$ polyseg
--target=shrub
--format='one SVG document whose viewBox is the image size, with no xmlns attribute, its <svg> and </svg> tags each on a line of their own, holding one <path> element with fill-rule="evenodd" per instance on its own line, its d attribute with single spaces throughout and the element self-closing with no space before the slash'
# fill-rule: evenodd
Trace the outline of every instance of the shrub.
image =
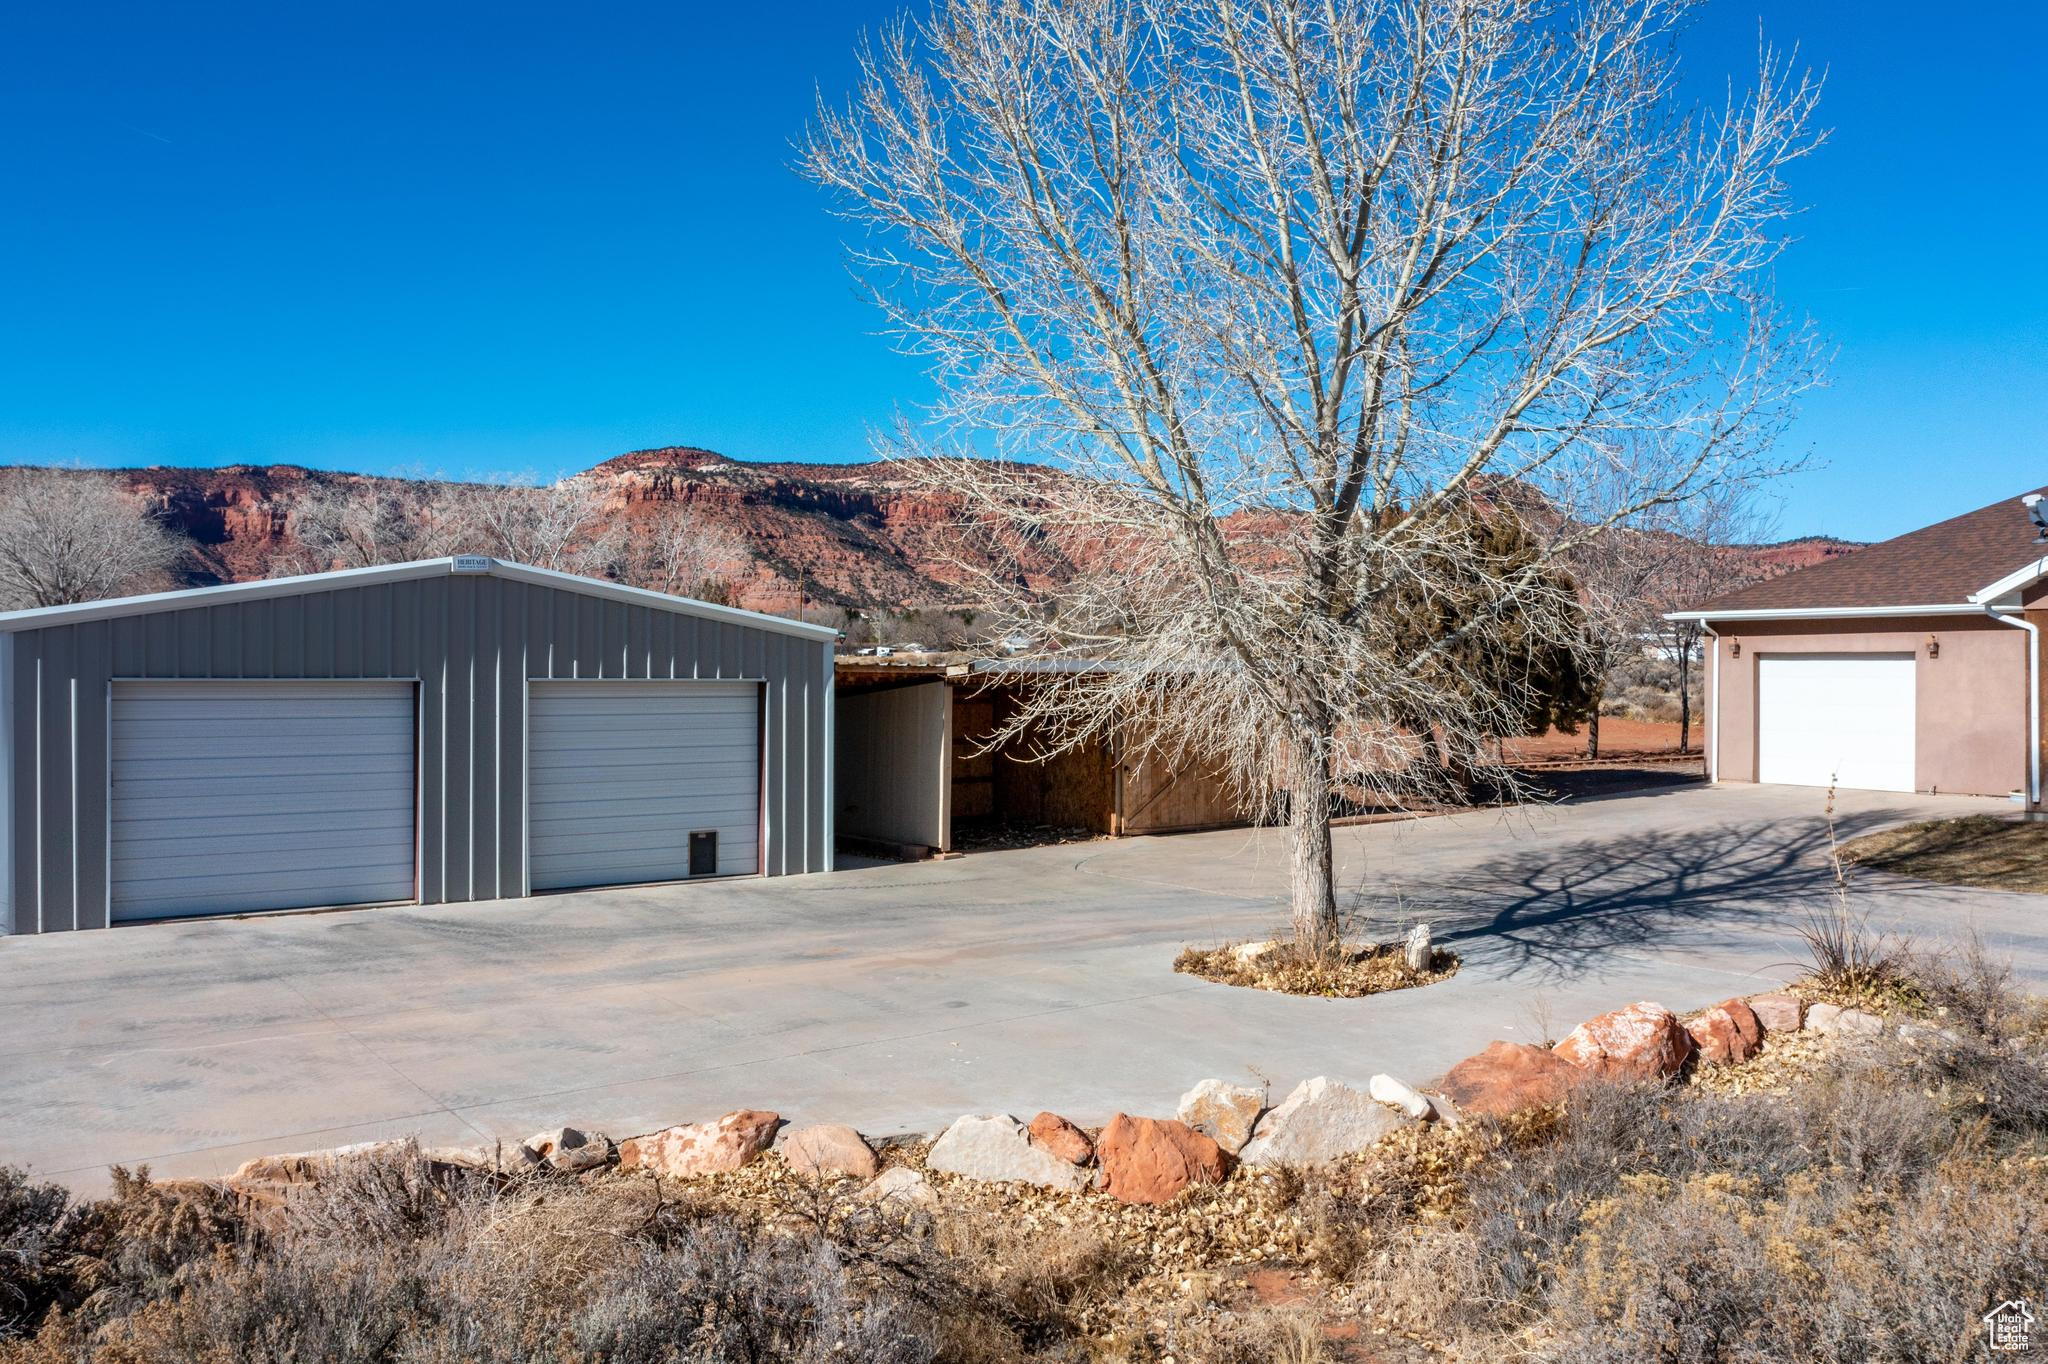
<svg viewBox="0 0 2048 1364">
<path fill-rule="evenodd" d="M 31 1183 L 25 1171 L 13 1166 L 0 1166 L 0 1341 L 33 1326 L 47 1308 L 54 1289 L 55 1268 L 50 1262 L 51 1243 L 70 1200 L 60 1186 Z"/>
</svg>

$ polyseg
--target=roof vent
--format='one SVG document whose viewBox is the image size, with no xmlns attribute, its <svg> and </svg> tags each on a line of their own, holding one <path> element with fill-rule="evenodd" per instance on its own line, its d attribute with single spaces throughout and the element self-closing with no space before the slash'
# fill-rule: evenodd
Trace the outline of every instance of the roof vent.
<svg viewBox="0 0 2048 1364">
<path fill-rule="evenodd" d="M 460 574 L 478 574 L 489 573 L 495 561 L 489 556 L 475 555 L 456 555 L 452 561 L 452 572 Z"/>
</svg>

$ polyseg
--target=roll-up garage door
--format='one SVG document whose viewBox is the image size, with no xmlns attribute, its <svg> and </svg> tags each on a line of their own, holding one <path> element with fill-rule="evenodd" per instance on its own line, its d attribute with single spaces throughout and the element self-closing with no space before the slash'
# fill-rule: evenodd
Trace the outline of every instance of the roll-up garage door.
<svg viewBox="0 0 2048 1364">
<path fill-rule="evenodd" d="M 528 735 L 530 887 L 537 890 L 674 880 L 693 875 L 693 834 L 698 856 L 695 874 L 745 874 L 759 871 L 761 729 L 759 687 L 756 683 L 696 682 L 535 682 L 530 684 Z"/>
<path fill-rule="evenodd" d="M 1912 654 L 1760 655 L 1758 661 L 1758 778 L 1759 782 L 1909 792 L 1915 789 L 1915 660 Z"/>
<path fill-rule="evenodd" d="M 415 725 L 413 684 L 404 682 L 221 682 L 116 682 L 112 698 L 111 799 L 111 917 L 124 920 L 414 900 L 415 896 Z"/>
</svg>

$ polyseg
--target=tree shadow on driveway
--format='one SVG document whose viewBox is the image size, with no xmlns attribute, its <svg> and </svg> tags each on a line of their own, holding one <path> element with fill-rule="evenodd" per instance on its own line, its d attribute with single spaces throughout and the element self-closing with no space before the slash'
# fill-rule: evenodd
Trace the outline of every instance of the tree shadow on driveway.
<svg viewBox="0 0 2048 1364">
<path fill-rule="evenodd" d="M 1812 908 L 1825 903 L 1832 883 L 1825 824 L 1815 818 L 1659 830 L 1579 840 L 1562 846 L 1518 851 L 1482 862 L 1457 880 L 1402 887 L 1410 917 L 1431 919 L 1437 939 L 1489 976 L 1564 981 L 1603 969 L 1615 953 L 1682 958 L 1690 954 L 1782 951 L 1787 938 Z M 1898 811 L 1869 811 L 1838 821 L 1840 838 L 1903 817 Z"/>
</svg>

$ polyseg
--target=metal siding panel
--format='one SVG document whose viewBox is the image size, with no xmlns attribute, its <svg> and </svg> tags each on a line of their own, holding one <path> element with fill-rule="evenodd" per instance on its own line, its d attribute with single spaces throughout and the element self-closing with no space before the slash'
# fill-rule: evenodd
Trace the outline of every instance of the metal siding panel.
<svg viewBox="0 0 2048 1364">
<path fill-rule="evenodd" d="M 321 599 L 319 595 L 306 595 L 262 603 L 273 607 L 264 620 L 271 636 L 269 676 L 280 678 L 301 678 L 309 675 L 307 639 L 313 603 Z"/>
<path fill-rule="evenodd" d="M 358 589 L 345 589 L 330 594 L 331 622 L 324 644 L 326 677 L 359 677 L 365 675 L 361 667 L 363 648 L 362 592 Z"/>
<path fill-rule="evenodd" d="M 419 593 L 417 582 L 397 585 L 414 591 L 410 612 L 414 619 L 410 650 L 418 665 L 421 684 L 419 759 L 419 798 L 421 817 L 419 884 L 422 903 L 443 903 L 449 898 L 444 866 L 448 841 L 447 753 L 448 681 L 445 647 L 445 595 Z"/>
<path fill-rule="evenodd" d="M 652 655 L 652 611 L 647 607 L 636 604 L 626 608 L 626 630 L 627 642 L 624 677 L 647 679 L 654 677 Z"/>
<path fill-rule="evenodd" d="M 334 637 L 338 615 L 337 593 L 319 593 L 283 600 L 304 603 L 299 622 L 303 643 L 303 676 L 325 680 L 334 676 Z"/>
<path fill-rule="evenodd" d="M 208 675 L 208 661 L 211 655 L 210 616 L 204 607 L 175 612 L 174 625 L 178 649 L 177 664 L 173 675 L 189 677 L 203 677 Z"/>
<path fill-rule="evenodd" d="M 677 676 L 676 663 L 676 629 L 677 615 L 673 612 L 649 610 L 649 677 L 673 679 Z"/>
<path fill-rule="evenodd" d="M 764 760 L 761 800 L 764 812 L 764 853 L 761 870 L 770 875 L 786 874 L 788 870 L 790 827 L 786 798 L 785 764 L 787 760 L 786 729 L 786 687 L 781 679 L 771 675 L 763 688 L 762 705 Z"/>
<path fill-rule="evenodd" d="M 473 640 L 469 668 L 472 719 L 470 750 L 472 838 L 468 876 L 471 899 L 495 898 L 499 893 L 496 882 L 501 814 L 498 762 L 498 615 L 504 582 L 486 577 L 472 580 L 476 605 L 472 615 Z"/>
<path fill-rule="evenodd" d="M 749 678 L 763 678 L 767 673 L 768 644 L 770 637 L 763 632 L 749 630 L 741 632 L 740 665 L 739 676 Z"/>
<path fill-rule="evenodd" d="M 605 603 L 594 598 L 574 597 L 575 624 L 573 677 L 580 679 L 594 679 L 602 677 L 602 614 Z"/>
<path fill-rule="evenodd" d="M 426 677 L 426 669 L 422 666 L 419 645 L 419 584 L 414 581 L 382 585 L 389 594 L 387 605 L 389 649 L 389 675 Z"/>
<path fill-rule="evenodd" d="M 503 628 L 494 682 L 498 699 L 498 730 L 499 812 L 496 883 L 496 893 L 503 898 L 524 894 L 525 754 L 526 692 L 529 640 L 528 623 L 534 591 L 525 585 L 508 583 L 504 588 L 501 612 Z"/>
<path fill-rule="evenodd" d="M 551 604 L 553 621 L 551 631 L 552 642 L 549 677 L 560 680 L 577 677 L 579 665 L 579 602 L 570 594 L 548 589 L 547 594 Z"/>
<path fill-rule="evenodd" d="M 74 811 L 75 925 L 80 928 L 100 928 L 108 926 L 109 788 L 108 715 L 111 650 L 109 622 L 102 620 L 79 625 L 74 680 Z"/>
<path fill-rule="evenodd" d="M 443 850 L 444 900 L 457 901 L 475 898 L 471 877 L 475 848 L 475 615 L 478 597 L 476 577 L 449 577 L 442 589 L 444 665 L 448 691 L 443 751 L 446 843 Z"/>
<path fill-rule="evenodd" d="M 149 676 L 174 676 L 179 664 L 179 640 L 174 628 L 178 613 L 166 612 L 134 619 L 144 623 L 146 640 L 146 661 L 143 671 Z"/>
<path fill-rule="evenodd" d="M 148 675 L 147 642 L 144 627 L 147 617 L 122 617 L 108 622 L 111 628 L 111 651 L 110 668 L 113 675 L 133 677 Z"/>
<path fill-rule="evenodd" d="M 364 677 L 393 676 L 400 675 L 391 663 L 392 593 L 388 584 L 350 590 L 348 594 L 354 603 L 355 630 L 338 644 L 337 661 L 349 663 L 349 671 Z"/>
<path fill-rule="evenodd" d="M 277 664 L 275 653 L 276 632 L 272 616 L 273 601 L 264 600 L 217 609 L 234 613 L 231 633 L 239 648 L 238 662 L 231 673 L 217 670 L 215 675 L 251 678 L 266 678 L 275 675 Z"/>
<path fill-rule="evenodd" d="M 14 911 L 16 900 L 13 815 L 18 802 L 14 756 L 18 749 L 14 678 L 15 634 L 0 632 L 0 936 L 27 931 L 16 925 Z"/>
<path fill-rule="evenodd" d="M 696 617 L 687 617 L 676 620 L 677 647 L 678 651 L 677 677 L 700 678 L 703 674 L 701 669 L 702 649 L 702 622 Z"/>
<path fill-rule="evenodd" d="M 554 676 L 555 614 L 551 592 L 522 584 L 521 588 L 526 604 L 526 678 Z"/>
<path fill-rule="evenodd" d="M 12 743 L 9 758 L 9 840 L 13 856 L 10 895 L 15 911 L 14 930 L 23 933 L 40 931 L 38 861 L 38 837 L 40 805 L 37 758 L 40 743 L 38 697 L 41 640 L 39 631 L 9 636 L 8 689 L 10 705 L 8 721 Z"/>
<path fill-rule="evenodd" d="M 618 679 L 629 676 L 630 641 L 629 636 L 629 609 L 623 602 L 603 600 L 599 602 L 601 626 L 600 676 Z"/>
<path fill-rule="evenodd" d="M 207 608 L 209 651 L 206 676 L 230 679 L 240 675 L 239 635 L 236 616 L 237 608 L 231 605 L 219 605 Z"/>
<path fill-rule="evenodd" d="M 45 631 L 42 666 L 39 678 L 40 695 L 38 761 L 40 821 L 38 854 L 39 876 L 39 914 L 43 931 L 66 931 L 75 927 L 72 866 L 75 853 L 71 831 L 74 817 L 72 703 L 74 651 L 74 628 L 58 627 Z"/>
<path fill-rule="evenodd" d="M 813 643 L 811 669 L 811 787 L 804 796 L 817 820 L 817 837 L 811 849 L 811 870 L 831 870 L 831 860 L 838 851 L 834 822 L 834 785 L 841 778 L 834 766 L 839 758 L 831 729 L 838 720 L 838 678 L 833 670 L 830 643 Z M 945 751 L 950 763 L 950 734 Z M 949 693 L 945 705 L 953 705 Z"/>
</svg>

